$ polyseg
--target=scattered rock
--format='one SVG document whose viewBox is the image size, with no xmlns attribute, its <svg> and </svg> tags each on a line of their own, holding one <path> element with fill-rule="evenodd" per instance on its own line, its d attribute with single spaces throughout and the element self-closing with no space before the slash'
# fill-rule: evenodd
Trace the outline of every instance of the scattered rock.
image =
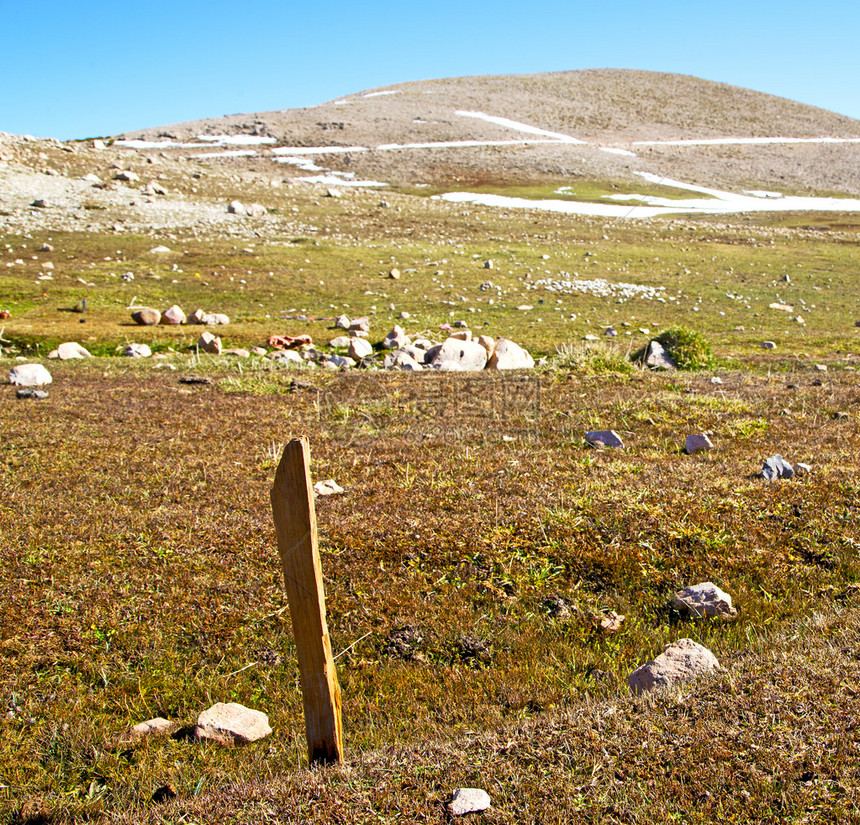
<svg viewBox="0 0 860 825">
<path fill-rule="evenodd" d="M 77 342 L 66 342 L 60 344 L 57 349 L 57 357 L 61 360 L 66 360 L 92 357 L 90 352 Z"/>
<path fill-rule="evenodd" d="M 328 479 L 314 484 L 314 492 L 316 496 L 327 496 L 343 494 L 346 491 L 337 482 L 332 479 Z"/>
<path fill-rule="evenodd" d="M 794 309 L 793 306 L 777 302 L 772 302 L 768 308 L 780 311 L 789 313 L 793 313 Z"/>
<path fill-rule="evenodd" d="M 205 353 L 217 355 L 221 354 L 222 348 L 221 339 L 210 332 L 206 331 L 202 333 L 197 342 L 197 349 Z"/>
<path fill-rule="evenodd" d="M 486 368 L 498 370 L 521 369 L 532 369 L 535 363 L 533 357 L 523 348 L 511 340 L 505 338 L 501 338 L 496 341 Z M 484 346 L 478 342 L 480 346 Z"/>
<path fill-rule="evenodd" d="M 268 214 L 266 207 L 258 203 L 253 203 L 245 206 L 245 214 L 251 217 L 262 217 Z"/>
<path fill-rule="evenodd" d="M 826 372 L 829 370 L 828 369 L 827 365 L 823 364 L 816 364 L 815 366 L 814 364 L 814 369 L 819 372 Z"/>
<path fill-rule="evenodd" d="M 392 268 L 388 274 L 389 279 L 398 280 L 401 278 L 400 270 L 396 268 Z"/>
<path fill-rule="evenodd" d="M 238 200 L 234 200 L 229 203 L 227 207 L 227 212 L 231 214 L 242 215 L 246 215 L 246 208 L 244 204 Z"/>
<path fill-rule="evenodd" d="M 52 383 L 52 377 L 46 368 L 40 364 L 20 364 L 11 368 L 9 375 L 9 380 L 11 384 L 23 387 L 30 387 L 43 386 Z"/>
<path fill-rule="evenodd" d="M 294 363 L 303 364 L 305 363 L 299 352 L 295 350 L 287 349 L 285 350 L 276 350 L 267 354 L 265 357 L 269 360 L 278 363 Z"/>
<path fill-rule="evenodd" d="M 706 451 L 712 449 L 714 445 L 705 433 L 687 435 L 686 440 L 685 449 L 687 453 L 691 455 L 702 451 Z"/>
<path fill-rule="evenodd" d="M 775 342 L 771 341 L 763 341 L 760 345 L 762 349 L 776 349 L 777 346 Z"/>
<path fill-rule="evenodd" d="M 335 328 L 343 330 L 349 330 L 351 323 L 350 319 L 347 315 L 343 314 L 338 316 L 335 320 L 334 324 Z"/>
<path fill-rule="evenodd" d="M 599 445 L 607 447 L 618 448 L 623 448 L 624 445 L 619 435 L 613 430 L 603 430 L 601 431 L 590 431 L 585 433 L 585 439 L 591 444 L 595 446 Z"/>
<path fill-rule="evenodd" d="M 349 325 L 349 331 L 369 333 L 370 329 L 370 320 L 366 315 L 352 320 Z"/>
<path fill-rule="evenodd" d="M 343 349 L 349 347 L 351 342 L 353 339 L 349 336 L 342 336 L 344 335 L 336 337 L 329 342 L 329 346 L 336 349 Z"/>
<path fill-rule="evenodd" d="M 208 313 L 202 315 L 200 322 L 204 325 L 210 326 L 215 325 L 226 325 L 230 323 L 230 319 L 226 314 L 220 313 Z"/>
<path fill-rule="evenodd" d="M 163 245 L 160 245 L 155 247 L 150 250 L 150 254 L 161 254 L 170 253 L 171 251 L 169 248 Z"/>
<path fill-rule="evenodd" d="M 710 383 L 714 385 L 722 385 L 723 383 L 723 379 L 718 376 L 714 376 L 710 379 Z"/>
<path fill-rule="evenodd" d="M 40 250 L 41 252 L 45 252 L 50 253 L 54 251 L 54 247 L 49 243 L 46 242 L 41 245 Z"/>
<path fill-rule="evenodd" d="M 312 339 L 310 335 L 306 334 L 296 336 L 282 335 L 272 335 L 267 340 L 267 346 L 277 349 L 297 349 L 304 346 L 312 346 Z"/>
<path fill-rule="evenodd" d="M 655 340 L 651 340 L 647 347 L 643 361 L 644 365 L 649 368 L 655 370 L 672 370 L 676 369 L 676 365 L 659 341 Z"/>
<path fill-rule="evenodd" d="M 412 348 L 402 348 L 389 353 L 385 357 L 383 363 L 383 368 L 386 369 L 406 371 L 419 371 L 424 369 L 423 364 L 415 356 L 414 352 L 421 352 Z"/>
<path fill-rule="evenodd" d="M 125 182 L 139 182 L 141 177 L 131 170 L 121 170 L 113 176 L 114 180 Z"/>
<path fill-rule="evenodd" d="M 123 350 L 123 355 L 129 357 L 141 358 L 150 357 L 152 354 L 151 348 L 145 344 L 131 343 Z"/>
<path fill-rule="evenodd" d="M 410 343 L 409 338 L 407 337 L 404 329 L 396 324 L 393 329 L 386 335 L 382 343 L 383 348 L 395 350 L 402 348 Z"/>
<path fill-rule="evenodd" d="M 459 816 L 488 809 L 491 805 L 491 799 L 487 792 L 481 789 L 469 788 L 458 788 L 453 791 L 451 802 L 447 805 L 451 816 Z"/>
<path fill-rule="evenodd" d="M 250 358 L 250 353 L 247 349 L 241 348 L 232 348 L 230 349 L 223 350 L 221 354 L 225 356 L 230 356 L 238 358 Z"/>
<path fill-rule="evenodd" d="M 475 340 L 487 351 L 488 359 L 489 361 L 491 359 L 495 348 L 495 339 L 487 335 L 481 335 Z"/>
<path fill-rule="evenodd" d="M 160 321 L 162 324 L 169 325 L 180 325 L 185 323 L 187 319 L 185 314 L 178 305 L 173 305 L 162 313 Z"/>
<path fill-rule="evenodd" d="M 365 339 L 357 337 L 352 337 L 350 341 L 348 352 L 349 357 L 359 361 L 373 354 L 373 346 Z"/>
<path fill-rule="evenodd" d="M 769 481 L 777 478 L 790 479 L 794 476 L 795 472 L 791 464 L 786 461 L 781 455 L 777 454 L 765 460 L 761 473 L 761 476 Z"/>
<path fill-rule="evenodd" d="M 633 692 L 638 694 L 648 692 L 702 676 L 719 668 L 719 662 L 711 651 L 691 639 L 684 638 L 666 646 L 663 652 L 652 661 L 643 665 L 628 676 L 628 685 Z"/>
<path fill-rule="evenodd" d="M 152 196 L 166 196 L 168 193 L 165 187 L 154 181 L 149 181 L 142 190 L 144 194 Z"/>
<path fill-rule="evenodd" d="M 802 462 L 798 462 L 793 468 L 797 476 L 804 476 L 808 474 L 812 471 L 811 465 Z"/>
<path fill-rule="evenodd" d="M 710 617 L 733 618 L 737 615 L 737 611 L 732 605 L 732 600 L 731 596 L 711 582 L 706 582 L 688 587 L 675 593 L 673 600 L 673 607 L 695 618 Z"/>
<path fill-rule="evenodd" d="M 40 198 L 32 201 L 31 206 L 38 208 L 47 208 L 48 204 L 46 200 Z"/>
<path fill-rule="evenodd" d="M 126 737 L 136 740 L 149 736 L 169 736 L 177 727 L 176 723 L 170 721 L 162 717 L 155 717 L 155 718 L 136 724 L 127 731 Z"/>
<path fill-rule="evenodd" d="M 462 341 L 472 341 L 472 334 L 470 330 L 464 329 L 456 332 L 452 332 L 449 336 L 450 339 Z"/>
<path fill-rule="evenodd" d="M 159 324 L 161 320 L 161 313 L 156 309 L 148 307 L 143 307 L 135 310 L 131 315 L 132 320 L 138 325 L 147 326 L 154 326 Z"/>
<path fill-rule="evenodd" d="M 35 387 L 24 387 L 16 391 L 16 398 L 21 399 L 26 399 L 43 400 L 48 398 L 49 394 L 47 391 L 39 389 Z"/>
<path fill-rule="evenodd" d="M 195 738 L 212 741 L 225 745 L 245 744 L 264 738 L 272 733 L 266 714 L 232 702 L 230 703 L 217 703 L 199 715 L 194 732 Z"/>
<path fill-rule="evenodd" d="M 444 343 L 433 348 L 427 353 L 427 362 L 434 368 L 444 370 L 480 371 L 485 368 L 487 361 L 487 350 L 475 341 L 464 341 L 448 338 Z"/>
</svg>

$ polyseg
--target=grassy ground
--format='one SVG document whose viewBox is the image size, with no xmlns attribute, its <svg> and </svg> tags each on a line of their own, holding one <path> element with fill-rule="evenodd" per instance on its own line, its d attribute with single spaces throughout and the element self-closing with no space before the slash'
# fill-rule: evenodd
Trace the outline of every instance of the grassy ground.
<svg viewBox="0 0 860 825">
<path fill-rule="evenodd" d="M 41 358 L 60 341 L 77 340 L 99 357 L 84 362 L 47 362 L 55 378 L 45 402 L 17 401 L 11 386 L 0 387 L 0 564 L 6 591 L 0 618 L 0 816 L 11 822 L 441 821 L 452 786 L 484 786 L 495 800 L 487 821 L 858 821 L 856 699 L 858 442 L 857 222 L 849 216 L 788 215 L 627 223 L 465 208 L 400 194 L 348 193 L 338 200 L 299 183 L 278 192 L 261 181 L 206 173 L 184 194 L 218 202 L 240 194 L 270 208 L 268 220 L 237 222 L 230 237 L 197 231 L 115 231 L 97 209 L 89 231 L 7 233 L 0 248 L 3 370 L 18 357 Z M 324 346 L 336 314 L 373 315 L 372 339 L 380 339 L 406 310 L 409 333 L 465 319 L 476 332 L 510 336 L 550 362 L 530 376 L 327 373 L 189 354 L 201 329 L 132 326 L 131 302 L 228 313 L 232 324 L 219 330 L 227 347 L 261 344 L 271 333 L 309 333 Z M 267 499 L 281 444 L 299 433 L 311 438 L 314 478 L 335 478 L 348 492 L 317 502 L 330 623 L 344 697 L 347 768 L 307 771 L 296 660 Z M 160 714 L 185 727 L 215 701 L 236 701 L 268 712 L 275 734 L 257 745 L 232 751 L 172 738 L 123 746 L 115 737 L 129 725 Z M 726 669 L 714 678 L 649 702 L 629 698 L 624 679 L 668 642 L 687 635 L 712 648 Z M 655 375 L 630 368 L 625 357 L 658 331 L 678 323 L 703 333 L 717 355 L 714 372 Z M 669 607 L 675 589 L 709 579 L 732 593 L 741 614 L 735 622 L 688 624 Z M 534 284 L 564 276 L 664 287 L 663 301 L 550 292 Z M 757 477 L 764 458 L 776 452 L 814 466 L 810 476 L 768 485 Z M 628 445 L 623 451 L 593 451 L 582 440 L 585 429 L 616 428 Z M 711 430 L 716 450 L 693 458 L 681 453 L 685 434 Z M 167 357 L 157 362 L 121 358 L 115 350 L 131 341 L 148 343 Z M 581 342 L 611 324 L 620 334 L 609 344 Z M 598 629 L 610 610 L 626 616 L 619 632 Z M 162 805 L 151 797 L 169 783 L 178 797 Z M 188 181 L 164 163 L 171 190 Z M 180 384 L 185 375 L 210 376 L 210 385 Z M 86 297 L 86 314 L 66 312 Z"/>
</svg>

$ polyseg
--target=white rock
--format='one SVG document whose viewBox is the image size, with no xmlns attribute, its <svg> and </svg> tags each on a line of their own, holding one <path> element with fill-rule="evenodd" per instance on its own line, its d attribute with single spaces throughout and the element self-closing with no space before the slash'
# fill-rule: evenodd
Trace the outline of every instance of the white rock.
<svg viewBox="0 0 860 825">
<path fill-rule="evenodd" d="M 418 371 L 423 369 L 423 365 L 406 349 L 400 349 L 387 354 L 384 359 L 383 364 L 383 369 L 393 369 L 405 371 Z"/>
<path fill-rule="evenodd" d="M 670 686 L 679 682 L 700 677 L 719 668 L 719 662 L 711 651 L 694 641 L 685 638 L 666 646 L 663 652 L 652 661 L 643 665 L 628 676 L 628 684 L 633 693 L 642 693 Z"/>
<path fill-rule="evenodd" d="M 152 356 L 151 348 L 147 344 L 132 343 L 127 346 L 123 352 L 123 355 L 128 357 L 143 358 Z"/>
<path fill-rule="evenodd" d="M 488 809 L 491 805 L 491 799 L 487 792 L 481 789 L 469 788 L 458 788 L 453 791 L 452 799 L 448 806 L 450 812 L 452 816 L 459 816 Z"/>
<path fill-rule="evenodd" d="M 234 200 L 229 203 L 227 207 L 227 212 L 231 214 L 244 215 L 246 214 L 246 209 L 243 203 L 237 200 Z"/>
<path fill-rule="evenodd" d="M 205 316 L 201 309 L 197 309 L 190 315 L 186 318 L 186 323 L 192 325 L 198 325 L 203 324 L 203 319 Z"/>
<path fill-rule="evenodd" d="M 797 476 L 803 476 L 808 474 L 813 470 L 810 464 L 799 462 L 794 465 L 794 469 Z"/>
<path fill-rule="evenodd" d="M 136 173 L 130 170 L 121 170 L 114 175 L 114 180 L 125 182 L 137 182 L 141 179 Z"/>
<path fill-rule="evenodd" d="M 396 324 L 391 331 L 386 335 L 382 343 L 383 348 L 395 350 L 401 348 L 409 343 L 409 338 L 407 337 L 404 329 Z"/>
<path fill-rule="evenodd" d="M 162 245 L 158 245 L 160 246 L 155 247 L 150 250 L 150 254 L 162 254 L 169 253 L 172 251 L 167 247 Z"/>
<path fill-rule="evenodd" d="M 651 369 L 658 370 L 673 370 L 677 367 L 674 362 L 666 352 L 664 347 L 656 340 L 649 341 L 644 360 L 645 366 Z"/>
<path fill-rule="evenodd" d="M 40 364 L 20 364 L 11 368 L 9 375 L 9 380 L 13 385 L 24 386 L 42 386 L 52 383 L 52 377 L 46 368 Z"/>
<path fill-rule="evenodd" d="M 318 496 L 326 496 L 343 494 L 346 491 L 337 482 L 332 479 L 318 482 L 314 485 L 314 493 Z"/>
<path fill-rule="evenodd" d="M 486 349 L 488 355 L 488 359 L 491 359 L 495 348 L 495 340 L 491 336 L 485 335 L 480 335 L 476 340 L 480 345 Z"/>
<path fill-rule="evenodd" d="M 487 364 L 488 369 L 502 370 L 515 369 L 532 369 L 535 363 L 533 357 L 523 348 L 509 339 L 501 338 L 495 342 L 495 346 Z"/>
<path fill-rule="evenodd" d="M 57 351 L 57 357 L 61 360 L 66 360 L 92 357 L 90 352 L 77 342 L 67 342 L 59 344 Z"/>
<path fill-rule="evenodd" d="M 266 358 L 276 363 L 295 363 L 304 364 L 304 359 L 302 358 L 300 353 L 294 350 L 276 350 L 265 355 Z"/>
<path fill-rule="evenodd" d="M 226 314 L 220 313 L 207 313 L 202 316 L 201 323 L 208 326 L 215 325 L 226 325 L 230 323 L 230 319 Z"/>
<path fill-rule="evenodd" d="M 479 371 L 485 368 L 487 361 L 487 350 L 475 341 L 465 341 L 449 338 L 442 344 L 428 352 L 428 362 L 437 369 L 448 370 Z"/>
<path fill-rule="evenodd" d="M 760 346 L 764 349 L 776 349 L 776 343 L 772 341 L 763 341 Z"/>
<path fill-rule="evenodd" d="M 334 324 L 335 328 L 343 330 L 349 330 L 350 328 L 351 322 L 348 316 L 343 314 L 336 318 Z"/>
<path fill-rule="evenodd" d="M 222 350 L 221 354 L 227 356 L 231 356 L 239 358 L 250 358 L 250 353 L 247 349 L 241 348 L 232 348 L 230 349 Z"/>
<path fill-rule="evenodd" d="M 353 339 L 349 336 L 337 336 L 329 342 L 329 346 L 336 349 L 349 347 L 351 342 Z"/>
<path fill-rule="evenodd" d="M 201 351 L 205 353 L 217 355 L 221 353 L 222 349 L 221 339 L 207 331 L 202 333 L 197 342 L 197 348 Z"/>
<path fill-rule="evenodd" d="M 130 728 L 129 733 L 133 738 L 138 739 L 147 736 L 160 735 L 164 736 L 168 735 L 176 728 L 176 724 L 162 717 L 156 717 L 137 724 Z"/>
<path fill-rule="evenodd" d="M 237 703 L 217 703 L 199 715 L 194 733 L 196 738 L 213 741 L 227 745 L 251 743 L 272 734 L 266 714 L 243 706 Z"/>
<path fill-rule="evenodd" d="M 585 433 L 585 439 L 591 444 L 601 443 L 604 447 L 623 448 L 624 444 L 619 435 L 613 430 L 602 430 L 600 431 L 590 431 Z"/>
<path fill-rule="evenodd" d="M 675 593 L 673 600 L 673 606 L 680 611 L 688 614 L 695 618 L 710 617 L 733 618 L 737 615 L 737 611 L 732 605 L 732 597 L 710 581 L 688 587 Z"/>
<path fill-rule="evenodd" d="M 701 433 L 699 434 L 691 434 L 686 437 L 685 449 L 688 454 L 694 454 L 703 451 L 711 450 L 714 446 L 707 434 Z"/>
<path fill-rule="evenodd" d="M 253 203 L 245 206 L 245 214 L 252 217 L 261 217 L 268 214 L 266 207 L 257 203 Z"/>
<path fill-rule="evenodd" d="M 792 465 L 784 459 L 781 455 L 777 454 L 765 460 L 761 473 L 762 477 L 768 480 L 772 480 L 777 478 L 786 479 L 791 479 L 795 474 Z"/>
</svg>

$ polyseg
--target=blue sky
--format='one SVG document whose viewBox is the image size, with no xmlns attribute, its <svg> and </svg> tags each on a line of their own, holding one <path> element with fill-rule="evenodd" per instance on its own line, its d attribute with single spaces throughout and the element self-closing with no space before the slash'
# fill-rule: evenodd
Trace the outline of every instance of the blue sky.
<svg viewBox="0 0 860 825">
<path fill-rule="evenodd" d="M 412 80 L 463 75 L 521 73 L 592 68 L 622 68 L 677 72 L 772 93 L 860 118 L 860 2 L 846 0 L 813 4 L 799 0 L 727 2 L 533 0 L 508 7 L 501 3 L 439 0 L 432 2 L 293 2 L 262 0 L 193 2 L 154 0 L 139 3 L 0 0 L 0 131 L 66 139 L 103 135 L 211 116 L 307 106 L 365 89 Z"/>
</svg>

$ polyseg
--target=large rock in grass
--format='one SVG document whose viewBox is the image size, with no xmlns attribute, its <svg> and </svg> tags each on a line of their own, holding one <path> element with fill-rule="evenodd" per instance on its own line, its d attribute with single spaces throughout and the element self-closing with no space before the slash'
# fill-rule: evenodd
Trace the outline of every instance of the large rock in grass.
<svg viewBox="0 0 860 825">
<path fill-rule="evenodd" d="M 676 364 L 668 354 L 663 346 L 656 340 L 651 340 L 647 346 L 643 361 L 644 365 L 650 369 L 657 370 L 672 370 L 676 369 Z"/>
<path fill-rule="evenodd" d="M 488 809 L 491 805 L 491 799 L 487 792 L 481 789 L 471 788 L 456 788 L 452 794 L 452 799 L 448 805 L 449 812 L 453 816 L 462 816 L 471 813 L 479 812 Z"/>
<path fill-rule="evenodd" d="M 370 356 L 373 354 L 373 346 L 366 340 L 362 338 L 354 337 L 350 341 L 348 351 L 348 356 L 358 361 Z"/>
<path fill-rule="evenodd" d="M 678 683 L 701 677 L 719 668 L 719 662 L 711 651 L 693 640 L 684 638 L 666 646 L 663 652 L 652 661 L 641 666 L 628 676 L 628 685 L 633 692 L 638 694 L 672 686 Z"/>
<path fill-rule="evenodd" d="M 177 305 L 173 305 L 163 312 L 161 318 L 161 324 L 168 325 L 180 325 L 185 323 L 187 319 L 185 314 L 181 308 Z"/>
<path fill-rule="evenodd" d="M 523 369 L 532 369 L 535 364 L 533 357 L 523 348 L 509 339 L 501 338 L 497 340 L 487 363 L 487 368 L 498 370 Z M 486 349 L 479 340 L 479 345 Z"/>
<path fill-rule="evenodd" d="M 161 320 L 161 313 L 156 309 L 148 307 L 143 307 L 135 310 L 131 315 L 132 319 L 136 324 L 144 326 L 154 326 L 159 324 Z"/>
<path fill-rule="evenodd" d="M 686 588 L 675 593 L 673 600 L 673 606 L 681 612 L 694 618 L 711 617 L 730 619 L 737 616 L 737 610 L 733 607 L 731 596 L 711 582 L 704 582 Z"/>
<path fill-rule="evenodd" d="M 267 714 L 254 710 L 237 703 L 217 703 L 199 715 L 194 733 L 196 739 L 212 741 L 224 745 L 232 745 L 245 744 L 259 740 L 271 734 L 273 729 L 269 726 Z"/>
<path fill-rule="evenodd" d="M 784 459 L 781 455 L 777 454 L 767 459 L 764 463 L 761 473 L 762 477 L 768 480 L 773 480 L 777 478 L 784 479 L 791 479 L 795 473 L 791 464 Z"/>
<path fill-rule="evenodd" d="M 466 341 L 449 338 L 444 343 L 433 348 L 427 353 L 427 361 L 434 369 L 447 370 L 479 371 L 484 369 L 487 363 L 487 350 L 475 341 Z"/>
<path fill-rule="evenodd" d="M 604 447 L 623 448 L 624 444 L 619 435 L 613 430 L 603 430 L 599 431 L 589 431 L 585 433 L 585 438 L 587 442 L 593 446 L 600 448 Z"/>
<path fill-rule="evenodd" d="M 217 325 L 226 325 L 230 323 L 229 317 L 223 313 L 207 313 L 202 316 L 201 323 L 208 326 Z"/>
<path fill-rule="evenodd" d="M 77 342 L 65 342 L 60 344 L 56 350 L 49 354 L 49 358 L 54 357 L 60 360 L 68 360 L 92 357 L 90 352 Z"/>
<path fill-rule="evenodd" d="M 221 354 L 222 348 L 222 343 L 220 338 L 207 331 L 202 333 L 197 342 L 197 348 L 202 352 L 217 355 Z"/>
<path fill-rule="evenodd" d="M 46 368 L 40 364 L 20 364 L 11 368 L 9 375 L 9 381 L 14 385 L 25 387 L 43 386 L 52 383 L 52 377 Z"/>
<path fill-rule="evenodd" d="M 127 357 L 144 358 L 151 357 L 152 353 L 151 349 L 147 344 L 135 343 L 131 343 L 123 350 L 123 355 Z"/>
</svg>

